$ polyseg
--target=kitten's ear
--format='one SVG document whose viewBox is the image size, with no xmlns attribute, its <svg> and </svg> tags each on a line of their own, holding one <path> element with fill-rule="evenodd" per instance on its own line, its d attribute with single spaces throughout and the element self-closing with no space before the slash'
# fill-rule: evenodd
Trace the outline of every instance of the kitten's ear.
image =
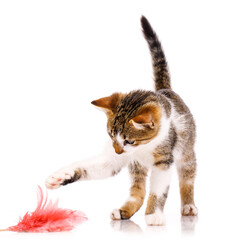
<svg viewBox="0 0 240 240">
<path fill-rule="evenodd" d="M 140 110 L 139 114 L 132 119 L 131 118 L 130 123 L 132 123 L 135 128 L 140 130 L 142 129 L 151 128 L 149 129 L 154 129 L 155 125 L 156 117 L 158 111 L 157 110 L 155 107 L 150 107 L 152 106 L 145 108 L 141 111 Z"/>
<path fill-rule="evenodd" d="M 112 114 L 115 110 L 122 97 L 122 94 L 120 93 L 115 93 L 110 96 L 102 98 L 101 98 L 97 100 L 92 101 L 91 104 L 95 105 L 97 107 L 101 110 L 105 112 L 107 114 Z"/>
</svg>

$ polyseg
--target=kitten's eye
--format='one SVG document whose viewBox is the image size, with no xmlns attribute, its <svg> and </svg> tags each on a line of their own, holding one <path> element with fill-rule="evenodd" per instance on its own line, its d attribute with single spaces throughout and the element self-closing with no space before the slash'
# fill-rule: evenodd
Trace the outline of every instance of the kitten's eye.
<svg viewBox="0 0 240 240">
<path fill-rule="evenodd" d="M 124 147 L 125 146 L 128 144 L 132 145 L 136 142 L 135 141 L 131 141 L 125 140 L 123 143 Z"/>
</svg>

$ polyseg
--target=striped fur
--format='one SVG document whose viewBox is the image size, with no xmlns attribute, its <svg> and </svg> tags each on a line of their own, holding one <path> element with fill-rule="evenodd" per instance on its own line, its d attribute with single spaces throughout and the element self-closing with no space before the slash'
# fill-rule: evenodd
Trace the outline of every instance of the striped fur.
<svg viewBox="0 0 240 240">
<path fill-rule="evenodd" d="M 170 76 L 168 69 L 168 65 L 166 60 L 165 55 L 160 42 L 157 36 L 147 19 L 143 16 L 142 16 L 141 20 L 142 30 L 145 38 L 148 44 L 152 58 L 153 72 L 154 72 L 155 90 L 157 91 L 161 89 L 171 89 Z"/>
<path fill-rule="evenodd" d="M 197 209 L 194 202 L 194 181 L 196 173 L 196 159 L 194 151 L 194 146 L 196 134 L 196 129 L 193 117 L 189 109 L 183 101 L 176 93 L 171 90 L 170 78 L 164 53 L 156 34 L 145 17 L 141 17 L 141 22 L 144 36 L 147 41 L 152 57 L 155 86 L 155 91 L 135 90 L 125 94 L 116 92 L 109 96 L 92 101 L 92 104 L 96 106 L 105 112 L 107 116 L 107 131 L 111 140 L 105 152 L 101 155 L 92 158 L 85 161 L 81 161 L 59 170 L 47 178 L 46 185 L 48 188 L 53 189 L 78 181 L 93 179 L 101 179 L 114 176 L 120 172 L 122 168 L 128 166 L 131 179 L 131 184 L 129 196 L 124 204 L 119 209 L 115 209 L 111 214 L 111 218 L 115 220 L 124 219 L 128 219 L 132 216 L 139 210 L 143 203 L 146 192 L 146 177 L 150 171 L 150 193 L 145 214 L 145 218 L 148 225 L 165 225 L 164 207 L 167 199 L 173 165 L 175 162 L 179 178 L 179 184 L 182 206 L 181 211 L 183 215 L 197 215 Z"/>
</svg>

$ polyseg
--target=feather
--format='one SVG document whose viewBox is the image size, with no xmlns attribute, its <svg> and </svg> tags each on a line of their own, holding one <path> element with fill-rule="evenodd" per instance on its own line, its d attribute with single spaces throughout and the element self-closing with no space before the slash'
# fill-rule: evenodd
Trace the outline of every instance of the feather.
<svg viewBox="0 0 240 240">
<path fill-rule="evenodd" d="M 0 230 L 1 231 L 5 231 L 28 232 L 53 232 L 68 231 L 73 229 L 76 225 L 81 223 L 87 219 L 86 215 L 80 211 L 75 211 L 68 209 L 63 209 L 58 207 L 58 201 L 54 202 L 50 201 L 47 203 L 48 198 L 47 195 L 44 201 L 43 192 L 40 186 L 38 186 L 38 201 L 36 209 L 32 212 L 28 212 L 21 218 L 19 220 L 18 224 L 9 228 Z"/>
</svg>

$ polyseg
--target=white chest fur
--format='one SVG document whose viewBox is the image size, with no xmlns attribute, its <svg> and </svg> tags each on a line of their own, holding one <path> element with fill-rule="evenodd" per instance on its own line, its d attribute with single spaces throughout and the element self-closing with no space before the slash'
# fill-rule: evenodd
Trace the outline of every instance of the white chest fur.
<svg viewBox="0 0 240 240">
<path fill-rule="evenodd" d="M 158 134 L 157 135 L 153 140 L 146 144 L 142 144 L 142 145 L 136 147 L 132 146 L 126 146 L 125 151 L 126 149 L 126 153 L 122 155 L 128 155 L 130 160 L 132 161 L 136 161 L 140 163 L 143 167 L 149 168 L 153 165 L 154 159 L 153 153 L 157 146 L 158 146 L 167 139 L 169 131 L 170 125 L 170 119 L 165 116 L 165 114 L 164 113 L 161 119 L 160 126 L 161 126 Z"/>
</svg>

